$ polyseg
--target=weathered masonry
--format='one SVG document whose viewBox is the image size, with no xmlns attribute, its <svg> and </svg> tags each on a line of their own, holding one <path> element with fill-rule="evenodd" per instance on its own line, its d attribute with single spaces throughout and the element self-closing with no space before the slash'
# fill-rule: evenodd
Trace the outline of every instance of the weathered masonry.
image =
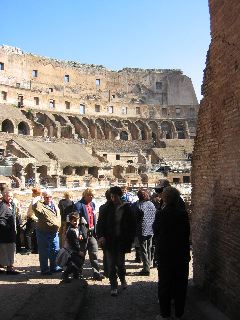
<svg viewBox="0 0 240 320">
<path fill-rule="evenodd" d="M 211 44 L 208 52 L 203 87 L 203 99 L 200 106 L 197 130 L 197 135 L 194 148 L 193 165 L 193 191 L 192 195 L 193 207 L 193 215 L 194 277 L 195 282 L 206 289 L 214 302 L 234 320 L 240 319 L 240 136 L 240 18 L 240 0 L 231 0 L 225 1 L 209 0 L 211 19 Z"/>
<path fill-rule="evenodd" d="M 76 167 L 76 162 L 69 164 L 69 159 L 64 162 L 64 147 L 62 155 L 49 155 L 48 149 L 44 143 L 40 149 L 50 158 L 51 165 L 47 167 L 46 174 L 54 176 L 72 174 L 78 176 L 76 172 L 80 172 L 84 175 L 104 176 L 108 170 L 114 178 L 121 179 L 128 175 L 130 180 L 140 183 L 142 180 L 139 174 L 147 172 L 152 165 L 164 160 L 174 149 L 170 146 L 175 145 L 178 150 L 178 156 L 174 160 L 185 161 L 192 151 L 193 139 L 195 135 L 198 104 L 191 80 L 179 70 L 165 70 L 153 69 L 149 70 L 125 68 L 119 71 L 111 71 L 102 66 L 98 66 L 69 61 L 62 61 L 25 53 L 19 49 L 7 46 L 0 46 L 0 129 L 4 141 L 10 134 L 15 142 L 8 143 L 6 147 L 11 154 L 23 157 L 29 153 L 34 158 L 33 154 L 40 146 L 36 144 L 31 153 L 29 149 L 29 144 L 23 145 L 23 139 L 31 140 L 33 146 L 36 139 L 45 138 L 48 143 L 55 143 L 82 144 L 82 148 L 86 148 L 87 142 L 87 151 L 96 161 L 90 161 L 94 167 L 90 170 L 65 170 L 64 163 Z M 16 135 L 21 136 L 21 142 L 15 139 Z M 37 161 L 34 166 L 42 166 L 41 162 Z M 162 154 L 158 149 L 164 150 Z"/>
</svg>

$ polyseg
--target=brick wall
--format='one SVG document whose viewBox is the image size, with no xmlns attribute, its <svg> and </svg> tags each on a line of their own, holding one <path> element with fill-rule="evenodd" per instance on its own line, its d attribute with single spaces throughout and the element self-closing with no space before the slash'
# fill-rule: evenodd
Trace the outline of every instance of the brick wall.
<svg viewBox="0 0 240 320">
<path fill-rule="evenodd" d="M 233 319 L 240 319 L 240 17 L 240 0 L 209 0 L 211 20 L 211 35 L 212 39 L 207 58 L 204 76 L 203 93 L 204 97 L 200 106 L 196 140 L 194 148 L 192 181 L 193 185 L 193 219 L 192 223 L 194 254 L 194 280 L 196 284 L 205 288 L 213 301 Z"/>
</svg>

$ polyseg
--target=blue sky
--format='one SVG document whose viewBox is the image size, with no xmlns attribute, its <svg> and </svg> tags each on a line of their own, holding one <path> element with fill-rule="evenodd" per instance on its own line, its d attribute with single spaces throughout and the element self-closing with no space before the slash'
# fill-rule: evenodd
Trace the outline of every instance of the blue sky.
<svg viewBox="0 0 240 320">
<path fill-rule="evenodd" d="M 101 64 L 110 69 L 117 70 L 127 67 L 152 68 L 173 68 L 182 69 L 184 73 L 192 79 L 198 99 L 201 98 L 200 90 L 205 66 L 206 55 L 210 41 L 210 25 L 208 4 L 207 0 L 71 0 L 1 0 L 0 39 L 0 43 L 19 47 L 24 51 L 55 58 L 78 61 L 83 63 L 96 64 Z"/>
</svg>

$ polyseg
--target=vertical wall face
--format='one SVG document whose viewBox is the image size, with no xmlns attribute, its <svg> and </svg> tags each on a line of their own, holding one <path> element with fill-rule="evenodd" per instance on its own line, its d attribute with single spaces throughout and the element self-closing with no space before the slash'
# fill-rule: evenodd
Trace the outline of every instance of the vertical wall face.
<svg viewBox="0 0 240 320">
<path fill-rule="evenodd" d="M 209 0 L 211 20 L 211 31 L 212 39 L 207 59 L 203 88 L 204 99 L 202 100 L 199 112 L 198 124 L 193 161 L 193 202 L 194 206 L 193 221 L 194 269 L 194 275 L 195 283 L 207 289 L 212 299 L 221 308 L 233 319 L 239 319 L 240 311 L 240 17 L 240 0 Z"/>
</svg>

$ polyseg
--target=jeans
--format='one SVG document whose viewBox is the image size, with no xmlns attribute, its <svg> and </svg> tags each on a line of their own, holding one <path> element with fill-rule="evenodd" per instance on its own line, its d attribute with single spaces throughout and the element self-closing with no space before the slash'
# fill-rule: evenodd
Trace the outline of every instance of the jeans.
<svg viewBox="0 0 240 320">
<path fill-rule="evenodd" d="M 56 271 L 60 269 L 56 264 L 56 257 L 58 253 L 59 249 L 59 239 L 58 232 L 51 232 L 41 231 L 38 229 L 36 230 L 38 246 L 39 254 L 40 268 L 42 273 L 45 273 L 50 271 L 52 272 Z M 49 269 L 48 260 L 50 261 L 50 267 Z"/>
<path fill-rule="evenodd" d="M 107 259 L 108 263 L 108 273 L 110 284 L 112 289 L 116 289 L 118 285 L 117 280 L 117 276 L 118 276 L 121 282 L 125 281 L 126 270 L 125 265 L 125 253 L 118 250 L 114 251 L 106 250 Z"/>
<path fill-rule="evenodd" d="M 150 272 L 150 269 L 152 261 L 152 236 L 150 235 L 148 236 L 143 236 L 139 237 L 139 241 L 140 247 L 141 256 L 143 264 L 143 270 L 147 272 Z"/>
</svg>

